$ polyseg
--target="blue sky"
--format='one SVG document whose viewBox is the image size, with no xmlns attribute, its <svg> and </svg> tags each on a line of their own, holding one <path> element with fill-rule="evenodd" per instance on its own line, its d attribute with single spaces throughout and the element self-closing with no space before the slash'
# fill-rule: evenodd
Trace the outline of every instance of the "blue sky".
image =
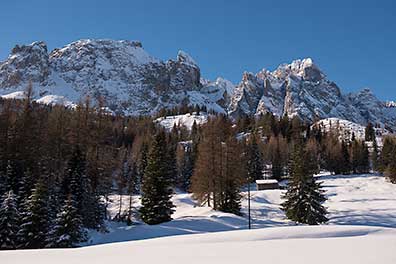
<svg viewBox="0 0 396 264">
<path fill-rule="evenodd" d="M 296 58 L 312 57 L 322 70 L 345 91 L 356 91 L 364 87 L 369 87 L 382 99 L 396 99 L 396 85 L 393 80 L 396 76 L 396 2 L 391 0 L 364 1 L 333 0 L 329 1 L 298 1 L 280 0 L 276 1 L 202 0 L 198 1 L 174 0 L 106 1 L 94 0 L 40 1 L 2 0 L 0 4 L 0 60 L 5 60 L 14 44 L 24 44 L 39 40 L 47 41 L 49 49 L 62 46 L 72 41 L 83 38 L 103 38 L 141 40 L 144 48 L 151 54 L 162 59 L 174 58 L 180 48 L 190 53 L 200 66 L 203 77 L 213 79 L 218 76 L 222 76 L 236 83 L 240 81 L 243 71 L 256 72 L 262 68 L 275 69 L 280 63 L 289 62 Z"/>
</svg>

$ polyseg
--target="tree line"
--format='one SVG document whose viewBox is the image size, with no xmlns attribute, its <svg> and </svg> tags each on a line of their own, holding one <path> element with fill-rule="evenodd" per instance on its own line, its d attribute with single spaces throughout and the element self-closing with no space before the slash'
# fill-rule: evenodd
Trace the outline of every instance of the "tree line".
<svg viewBox="0 0 396 264">
<path fill-rule="evenodd" d="M 263 177 L 263 172 L 268 172 L 267 176 L 278 180 L 289 179 L 289 185 L 282 205 L 287 217 L 294 221 L 309 224 L 319 224 L 327 221 L 325 208 L 321 205 L 325 200 L 325 195 L 313 175 L 321 170 L 327 170 L 336 174 L 367 173 L 372 169 L 382 172 L 394 183 L 396 172 L 396 139 L 389 137 L 385 138 L 382 151 L 378 149 L 374 128 L 368 124 L 365 141 L 360 141 L 353 136 L 349 139 L 340 139 L 336 129 L 326 132 L 321 128 L 302 121 L 298 118 L 276 117 L 269 113 L 258 117 L 242 117 L 236 120 L 221 114 L 212 114 L 206 123 L 199 127 L 195 122 L 190 130 L 177 124 L 169 132 L 153 122 L 154 117 L 129 117 L 107 114 L 104 101 L 99 98 L 94 104 L 88 99 L 72 109 L 61 106 L 45 106 L 34 103 L 31 99 L 32 89 L 30 85 L 26 100 L 0 100 L 0 247 L 4 249 L 58 247 L 74 247 L 87 240 L 87 229 L 106 230 L 105 220 L 111 220 L 107 210 L 110 194 L 118 194 L 119 211 L 112 220 L 133 224 L 136 215 L 147 224 L 157 224 L 171 220 L 174 209 L 171 199 L 175 189 L 191 192 L 198 203 L 212 207 L 216 210 L 241 215 L 241 190 L 245 185 Z M 141 195 L 142 206 L 138 210 L 132 207 L 134 195 Z M 203 111 L 198 107 L 189 108 L 185 105 L 181 110 L 175 109 L 169 112 Z M 129 205 L 126 210 L 122 205 L 126 196 Z"/>
</svg>

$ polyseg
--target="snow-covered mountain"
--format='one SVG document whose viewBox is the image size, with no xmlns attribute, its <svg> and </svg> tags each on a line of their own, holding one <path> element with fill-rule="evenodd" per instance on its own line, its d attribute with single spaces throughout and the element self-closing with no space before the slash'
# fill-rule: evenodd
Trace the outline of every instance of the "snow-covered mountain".
<svg viewBox="0 0 396 264">
<path fill-rule="evenodd" d="M 15 47 L 6 61 L 0 63 L 0 95 L 9 95 L 15 92 L 24 90 L 28 83 L 32 82 L 36 92 L 35 99 L 51 95 L 61 96 L 70 101 L 77 102 L 87 96 L 94 98 L 102 96 L 111 110 L 122 112 L 126 114 L 151 114 L 165 107 L 173 107 L 185 102 L 192 104 L 204 105 L 208 108 L 217 111 L 224 111 L 224 106 L 219 106 L 215 101 L 224 102 L 220 95 L 213 96 L 215 88 L 209 88 L 205 91 L 201 91 L 203 87 L 200 81 L 200 69 L 191 57 L 183 51 L 179 51 L 176 60 L 162 61 L 148 54 L 142 47 L 141 42 L 131 41 L 99 40 L 80 40 L 48 53 L 46 44 L 42 42 L 35 42 L 29 45 Z M 219 86 L 219 90 L 224 88 Z"/>
<path fill-rule="evenodd" d="M 234 115 L 247 114 L 253 114 L 257 115 L 268 112 L 271 112 L 279 116 L 286 114 L 293 116 L 297 115 L 303 119 L 312 121 L 316 119 L 330 118 L 334 117 L 351 121 L 360 124 L 365 124 L 369 121 L 395 128 L 396 114 L 395 108 L 391 108 L 381 101 L 367 88 L 358 93 L 354 93 L 344 95 L 336 84 L 328 79 L 324 73 L 313 62 L 309 57 L 305 59 L 293 61 L 291 64 L 282 64 L 274 71 L 269 71 L 265 69 L 256 74 L 248 73 L 244 73 L 241 83 L 236 87 L 231 102 L 229 109 L 230 113 Z"/>
<path fill-rule="evenodd" d="M 367 89 L 354 94 L 343 94 L 338 86 L 328 78 L 310 58 L 296 60 L 289 64 L 283 64 L 273 71 L 264 69 L 256 74 L 244 72 L 241 83 L 235 85 L 221 77 L 212 82 L 201 78 L 200 68 L 191 56 L 180 50 L 175 59 L 163 61 L 148 54 L 143 48 L 141 43 L 136 41 L 88 40 L 77 41 L 49 52 L 44 42 L 35 42 L 29 45 L 16 46 L 6 60 L 0 63 L 0 96 L 8 98 L 19 98 L 29 82 L 33 83 L 36 99 L 40 102 L 51 104 L 63 102 L 76 103 L 88 96 L 94 99 L 100 96 L 104 98 L 109 109 L 115 112 L 134 115 L 139 114 L 152 114 L 163 108 L 171 108 L 183 103 L 205 106 L 211 110 L 236 116 L 244 114 L 257 115 L 267 112 L 271 112 L 279 116 L 286 114 L 293 116 L 297 115 L 306 120 L 311 120 L 335 117 L 364 125 L 369 121 L 396 129 L 396 108 L 379 100 Z"/>
</svg>

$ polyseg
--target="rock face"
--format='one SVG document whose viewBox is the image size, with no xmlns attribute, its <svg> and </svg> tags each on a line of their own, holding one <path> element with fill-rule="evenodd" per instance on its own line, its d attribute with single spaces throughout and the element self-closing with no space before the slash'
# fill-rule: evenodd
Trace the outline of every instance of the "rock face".
<svg viewBox="0 0 396 264">
<path fill-rule="evenodd" d="M 308 58 L 294 61 L 290 64 L 284 64 L 278 67 L 275 71 L 271 72 L 265 69 L 256 74 L 248 73 L 244 73 L 241 82 L 235 89 L 229 108 L 229 113 L 235 117 L 242 114 L 253 115 L 259 115 L 267 112 L 271 112 L 279 116 L 286 114 L 289 116 L 298 116 L 302 119 L 312 121 L 318 119 L 335 117 L 351 121 L 360 124 L 366 124 L 368 121 L 392 128 L 396 128 L 396 110 L 383 102 L 377 99 L 369 89 L 365 89 L 355 94 L 351 94 L 343 95 L 337 85 L 333 82 L 327 79 L 326 75 L 313 63 L 312 59 Z"/>
<path fill-rule="evenodd" d="M 114 111 L 129 115 L 152 114 L 163 108 L 170 108 L 184 103 L 205 106 L 209 109 L 234 116 L 247 115 L 258 115 L 269 112 L 279 116 L 286 114 L 290 116 L 297 115 L 303 119 L 312 121 L 316 119 L 335 117 L 363 124 L 369 121 L 396 129 L 396 108 L 379 100 L 367 89 L 355 94 L 342 94 L 339 87 L 326 76 L 310 58 L 294 61 L 289 64 L 283 64 L 273 71 L 263 70 L 255 74 L 245 72 L 240 83 L 236 86 L 222 77 L 210 82 L 201 78 L 200 69 L 192 57 L 183 51 L 179 51 L 176 58 L 165 61 L 152 57 L 143 48 L 141 43 L 136 41 L 94 40 L 78 40 L 64 47 L 48 52 L 45 42 L 35 42 L 29 45 L 15 47 L 8 58 L 4 62 L 0 62 L 0 95 L 9 99 L 19 94 L 32 81 L 37 101 L 49 104 L 63 102 L 76 103 L 88 96 L 93 99 L 103 97 L 107 106 Z"/>
<path fill-rule="evenodd" d="M 164 107 L 172 107 L 189 100 L 189 92 L 201 90 L 202 86 L 200 82 L 200 70 L 193 60 L 187 53 L 180 51 L 176 60 L 161 61 L 151 56 L 144 51 L 141 42 L 105 40 L 82 40 L 72 43 L 60 49 L 56 49 L 48 54 L 46 45 L 42 42 L 37 42 L 24 46 L 16 46 L 7 60 L 0 64 L 0 87 L 2 95 L 24 89 L 29 81 L 33 82 L 37 97 L 48 95 L 60 95 L 77 102 L 87 96 L 95 98 L 100 96 L 104 98 L 110 109 L 128 114 L 151 114 Z"/>
</svg>

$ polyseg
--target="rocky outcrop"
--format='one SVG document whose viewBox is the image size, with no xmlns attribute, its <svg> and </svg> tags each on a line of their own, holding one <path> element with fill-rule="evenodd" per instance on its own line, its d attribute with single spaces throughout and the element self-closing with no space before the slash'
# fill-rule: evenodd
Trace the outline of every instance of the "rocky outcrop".
<svg viewBox="0 0 396 264">
<path fill-rule="evenodd" d="M 312 120 L 334 117 L 344 119 L 361 124 L 366 124 L 368 121 L 386 126 L 396 127 L 396 113 L 394 109 L 388 107 L 374 96 L 370 90 L 366 89 L 358 93 L 343 95 L 339 87 L 333 82 L 327 79 L 326 75 L 313 62 L 311 58 L 306 59 L 293 61 L 291 64 L 284 64 L 279 66 L 275 71 L 271 72 L 265 69 L 256 74 L 248 73 L 244 74 L 240 83 L 236 88 L 228 110 L 231 115 L 236 116 L 243 114 L 252 115 L 259 115 L 268 112 L 281 116 L 286 114 L 291 117 L 296 115 L 305 120 L 314 121 Z"/>
<path fill-rule="evenodd" d="M 200 68 L 193 58 L 184 51 L 179 51 L 176 58 L 165 61 L 155 58 L 147 53 L 139 41 L 93 40 L 88 39 L 74 42 L 61 48 L 48 52 L 45 42 L 35 42 L 29 45 L 16 46 L 6 60 L 0 63 L 0 95 L 10 98 L 20 95 L 29 82 L 33 83 L 36 100 L 50 104 L 62 102 L 76 103 L 88 96 L 94 99 L 100 97 L 104 98 L 108 108 L 112 111 L 130 115 L 152 114 L 163 108 L 171 108 L 184 103 L 205 106 L 209 109 L 234 116 L 247 115 L 258 115 L 270 112 L 278 116 L 286 115 L 297 116 L 309 121 L 334 117 L 365 125 L 368 121 L 396 129 L 396 109 L 379 100 L 367 89 L 355 94 L 343 94 L 338 86 L 328 78 L 310 58 L 296 60 L 289 64 L 283 64 L 273 71 L 264 69 L 256 74 L 245 72 L 240 83 L 236 86 L 223 78 L 210 81 L 201 78 Z"/>
<path fill-rule="evenodd" d="M 5 94 L 24 89 L 28 82 L 32 81 L 38 97 L 53 94 L 63 96 L 72 101 L 77 102 L 87 96 L 94 98 L 103 97 L 111 110 L 118 111 L 128 114 L 151 114 L 164 107 L 172 107 L 189 100 L 188 91 L 199 91 L 202 87 L 200 81 L 200 69 L 186 52 L 179 52 L 176 60 L 161 61 L 151 56 L 145 52 L 140 42 L 132 41 L 97 40 L 81 40 L 72 43 L 60 49 L 56 49 L 49 53 L 44 42 L 36 42 L 29 45 L 15 47 L 7 60 L 0 64 L 0 83 L 1 93 Z"/>
</svg>

